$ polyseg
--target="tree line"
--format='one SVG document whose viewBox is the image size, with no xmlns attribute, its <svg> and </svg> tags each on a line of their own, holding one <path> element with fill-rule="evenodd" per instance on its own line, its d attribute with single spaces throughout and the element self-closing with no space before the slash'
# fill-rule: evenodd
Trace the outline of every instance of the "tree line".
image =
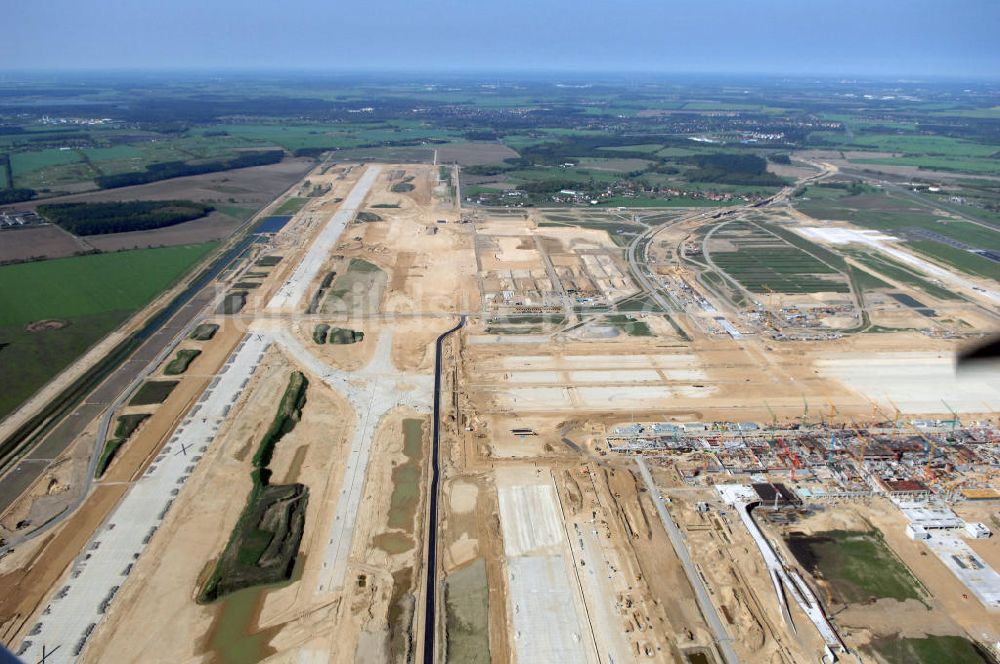
<svg viewBox="0 0 1000 664">
<path fill-rule="evenodd" d="M 94 180 L 101 189 L 107 189 L 144 184 L 161 180 L 185 176 L 197 175 L 247 167 L 272 164 L 282 161 L 285 153 L 281 150 L 268 150 L 242 153 L 234 157 L 193 164 L 182 161 L 163 162 L 151 164 L 143 171 L 99 176 Z"/>
</svg>

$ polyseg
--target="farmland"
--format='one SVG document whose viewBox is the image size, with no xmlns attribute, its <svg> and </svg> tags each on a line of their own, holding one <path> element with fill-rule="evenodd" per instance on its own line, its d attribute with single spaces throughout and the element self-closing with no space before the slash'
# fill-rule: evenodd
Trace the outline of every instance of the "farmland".
<svg viewBox="0 0 1000 664">
<path fill-rule="evenodd" d="M 760 293 L 771 291 L 786 293 L 834 292 L 849 292 L 849 287 L 842 274 L 832 266 L 801 249 L 786 242 L 781 238 L 755 225 L 742 222 L 734 222 L 719 226 L 717 231 L 711 235 L 713 246 L 721 248 L 709 251 L 709 260 L 751 292 Z M 726 245 L 731 245 L 735 250 L 720 249 Z"/>
<path fill-rule="evenodd" d="M 216 242 L 197 245 L 131 251 L 69 258 L 0 267 L 0 358 L 0 381 L 5 387 L 0 396 L 0 415 L 9 412 L 97 341 L 173 283 L 215 247 Z M 54 321 L 49 324 L 31 325 L 40 321 Z"/>
</svg>

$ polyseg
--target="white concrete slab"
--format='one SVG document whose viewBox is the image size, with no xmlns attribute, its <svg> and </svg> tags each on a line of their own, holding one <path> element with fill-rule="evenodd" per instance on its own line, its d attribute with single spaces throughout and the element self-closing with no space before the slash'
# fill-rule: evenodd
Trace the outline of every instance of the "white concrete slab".
<svg viewBox="0 0 1000 664">
<path fill-rule="evenodd" d="M 289 278 L 274 295 L 267 305 L 269 311 L 297 310 L 304 298 L 311 284 L 318 274 L 345 227 L 354 217 L 381 171 L 381 167 L 377 165 L 370 165 L 334 214 L 313 241 L 307 252 Z"/>
<path fill-rule="evenodd" d="M 557 499 L 554 487 L 548 484 L 535 484 L 500 488 L 498 494 L 503 531 L 505 555 L 512 556 L 553 552 L 553 547 L 558 547 L 564 541 L 564 531 Z"/>
<path fill-rule="evenodd" d="M 39 633 L 26 638 L 24 644 L 30 643 L 20 656 L 27 662 L 40 661 L 42 645 L 46 648 L 48 664 L 59 664 L 75 661 L 90 634 L 101 623 L 107 603 L 128 579 L 128 572 L 144 551 L 174 499 L 173 490 L 183 490 L 185 481 L 197 465 L 205 447 L 210 446 L 271 342 L 266 334 L 249 334 L 244 339 L 147 471 L 132 487 L 72 566 L 70 574 L 49 602 L 47 615 L 42 615 Z"/>
<path fill-rule="evenodd" d="M 583 642 L 583 637 L 573 608 L 574 602 L 573 592 L 561 555 L 515 557 L 508 559 L 510 602 L 514 632 L 515 653 L 518 664 L 551 664 L 561 662 L 588 662 L 587 652 Z"/>
</svg>

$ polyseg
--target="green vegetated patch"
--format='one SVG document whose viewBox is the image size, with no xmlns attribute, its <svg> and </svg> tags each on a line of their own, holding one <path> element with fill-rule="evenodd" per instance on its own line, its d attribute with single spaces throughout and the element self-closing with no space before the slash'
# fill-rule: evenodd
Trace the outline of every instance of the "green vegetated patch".
<svg viewBox="0 0 1000 664">
<path fill-rule="evenodd" d="M 486 328 L 485 332 L 489 334 L 506 335 L 517 335 L 541 333 L 544 327 L 532 325 L 528 326 L 517 326 L 491 325 Z"/>
<path fill-rule="evenodd" d="M 607 315 L 606 320 L 620 330 L 630 336 L 645 337 L 654 336 L 649 327 L 648 323 L 638 320 L 631 316 L 623 314 Z"/>
<path fill-rule="evenodd" d="M 305 197 L 291 197 L 286 199 L 278 209 L 272 213 L 276 216 L 293 215 L 297 213 L 309 202 L 309 198 Z"/>
<path fill-rule="evenodd" d="M 198 349 L 182 349 L 177 351 L 175 358 L 168 363 L 164 370 L 164 375 L 176 375 L 183 374 L 188 368 L 191 363 L 202 351 Z"/>
<path fill-rule="evenodd" d="M 267 255 L 258 259 L 255 264 L 262 267 L 273 267 L 279 264 L 282 260 L 282 256 L 271 255 Z"/>
<path fill-rule="evenodd" d="M 379 215 L 375 213 L 364 211 L 362 211 L 357 214 L 356 219 L 357 222 L 366 223 L 383 221 L 383 218 Z"/>
<path fill-rule="evenodd" d="M 896 636 L 876 639 L 863 649 L 876 653 L 880 660 L 890 664 L 995 664 L 995 659 L 991 657 L 978 645 L 965 638 L 957 636 L 929 636 L 921 638 L 905 638 Z"/>
<path fill-rule="evenodd" d="M 7 189 L 0 189 L 0 205 L 4 205 L 22 202 L 30 200 L 36 195 L 36 191 L 29 188 L 9 188 Z"/>
<path fill-rule="evenodd" d="M 157 381 L 151 380 L 145 382 L 139 389 L 132 398 L 129 403 L 130 406 L 148 405 L 162 403 L 170 394 L 177 385 L 179 381 L 173 380 L 165 380 Z"/>
<path fill-rule="evenodd" d="M 863 252 L 855 252 L 854 257 L 861 263 L 888 278 L 917 288 L 926 292 L 936 298 L 946 300 L 961 300 L 961 296 L 933 283 L 914 272 L 910 271 L 907 267 L 891 259 Z"/>
<path fill-rule="evenodd" d="M 389 189 L 394 193 L 404 193 L 413 191 L 416 187 L 412 183 L 414 176 L 406 176 L 402 181 L 394 183 Z"/>
<path fill-rule="evenodd" d="M 358 343 L 364 339 L 364 332 L 343 328 L 335 327 L 330 329 L 328 339 L 328 343 L 333 344 L 342 345 Z"/>
<path fill-rule="evenodd" d="M 141 424 L 149 417 L 149 413 L 138 413 L 119 416 L 113 434 L 113 438 L 108 439 L 95 467 L 94 478 L 101 478 L 121 448 Z"/>
<path fill-rule="evenodd" d="M 485 562 L 482 558 L 478 558 L 469 564 L 448 574 L 445 583 L 445 598 L 446 619 L 445 644 L 447 661 L 461 662 L 472 664 L 487 664 L 490 660 L 488 619 L 489 599 Z"/>
<path fill-rule="evenodd" d="M 247 167 L 274 164 L 282 161 L 285 153 L 279 149 L 270 151 L 243 152 L 232 157 L 209 160 L 199 160 L 190 162 L 180 161 L 159 162 L 150 164 L 142 171 L 121 173 L 98 176 L 94 179 L 100 189 L 107 189 L 144 184 L 172 178 L 210 173 Z"/>
<path fill-rule="evenodd" d="M 119 451 L 126 441 L 120 438 L 113 438 L 106 441 L 101 455 L 95 467 L 94 478 L 101 478 Z"/>
<path fill-rule="evenodd" d="M 246 304 L 248 293 L 244 290 L 239 291 L 232 291 L 226 294 L 218 308 L 218 313 L 225 314 L 235 314 L 240 312 Z"/>
<path fill-rule="evenodd" d="M 313 339 L 316 344 L 325 344 L 330 326 L 324 323 L 319 323 L 314 327 L 313 334 Z"/>
<path fill-rule="evenodd" d="M 189 338 L 200 341 L 206 341 L 211 340 L 219 329 L 219 325 L 212 323 L 203 323 L 196 326 Z"/>
<path fill-rule="evenodd" d="M 317 291 L 313 294 L 306 312 L 310 314 L 316 313 L 326 297 L 326 295 L 337 273 L 334 271 L 329 271 L 324 276 Z M 316 332 L 318 328 L 314 328 L 314 340 Z M 325 343 L 322 341 L 316 341 L 316 343 Z"/>
<path fill-rule="evenodd" d="M 230 593 L 253 586 L 278 582 L 289 578 L 293 572 L 304 527 L 309 488 L 300 483 L 277 485 L 270 484 L 271 471 L 269 467 L 277 444 L 298 422 L 305 404 L 308 381 L 301 372 L 293 372 L 271 424 L 264 434 L 253 457 L 251 477 L 253 485 L 245 506 L 225 548 L 199 594 L 199 602 L 210 602 Z"/>
<path fill-rule="evenodd" d="M 33 184 L 37 178 L 28 178 L 38 173 L 62 166 L 79 164 L 80 156 L 75 150 L 49 149 L 12 153 L 10 157 L 11 172 L 17 186 L 25 186 L 21 183 Z"/>
<path fill-rule="evenodd" d="M 976 253 L 954 247 L 946 244 L 933 241 L 918 240 L 907 243 L 915 250 L 938 260 L 963 272 L 973 275 L 996 280 L 1000 280 L 1000 263 L 987 258 Z"/>
<path fill-rule="evenodd" d="M 650 312 L 663 313 L 662 307 L 648 294 L 640 294 L 622 300 L 615 305 L 618 312 Z"/>
<path fill-rule="evenodd" d="M 936 214 L 932 206 L 877 191 L 863 194 L 832 198 L 797 200 L 794 205 L 803 212 L 817 219 L 849 221 L 861 227 L 879 230 L 898 236 L 903 236 L 915 229 L 921 229 L 981 249 L 1000 249 L 1000 231 L 969 222 L 946 218 Z M 949 246 L 942 243 L 934 243 L 943 246 Z"/>
<path fill-rule="evenodd" d="M 37 210 L 39 214 L 68 231 L 77 235 L 90 235 L 149 230 L 169 226 L 204 217 L 213 210 L 213 206 L 182 200 L 142 201 L 46 204 L 38 206 Z"/>
<path fill-rule="evenodd" d="M 793 532 L 786 540 L 791 551 L 800 564 L 814 576 L 827 584 L 835 600 L 842 604 L 858 604 L 886 598 L 902 601 L 913 599 L 923 601 L 925 594 L 919 582 L 900 560 L 895 556 L 878 531 L 854 531 L 835 530 L 806 535 Z"/>
<path fill-rule="evenodd" d="M 750 250 L 744 248 L 734 252 L 711 252 L 713 262 L 750 291 L 760 294 L 769 290 L 786 293 L 836 292 L 848 292 L 849 288 L 845 282 L 814 276 L 822 274 L 836 274 L 833 270 L 804 253 L 792 248 L 773 247 Z"/>
<path fill-rule="evenodd" d="M 361 259 L 351 259 L 347 271 L 338 275 L 319 304 L 318 311 L 322 313 L 369 313 L 378 311 L 381 300 L 387 281 L 387 276 L 383 270 L 376 265 Z"/>
</svg>

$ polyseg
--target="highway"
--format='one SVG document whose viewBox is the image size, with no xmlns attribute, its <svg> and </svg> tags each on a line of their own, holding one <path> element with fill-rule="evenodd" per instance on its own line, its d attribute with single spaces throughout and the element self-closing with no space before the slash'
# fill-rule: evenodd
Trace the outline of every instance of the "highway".
<svg viewBox="0 0 1000 664">
<path fill-rule="evenodd" d="M 431 461 L 431 479 L 429 491 L 428 527 L 427 544 L 424 637 L 423 660 L 424 664 L 434 664 L 436 652 L 436 629 L 437 551 L 438 507 L 440 472 L 439 461 L 441 376 L 442 350 L 445 339 L 465 325 L 466 318 L 463 314 L 456 326 L 441 334 L 436 340 L 435 355 L 435 364 Z"/>
<path fill-rule="evenodd" d="M 670 517 L 663 503 L 663 499 L 653 480 L 643 458 L 639 455 L 635 460 L 673 547 L 684 568 L 689 581 L 695 592 L 698 605 L 710 628 L 725 662 L 729 664 L 737 664 L 739 660 L 731 644 L 731 640 L 715 608 L 710 599 L 706 588 L 690 557 L 683 534 Z"/>
</svg>

